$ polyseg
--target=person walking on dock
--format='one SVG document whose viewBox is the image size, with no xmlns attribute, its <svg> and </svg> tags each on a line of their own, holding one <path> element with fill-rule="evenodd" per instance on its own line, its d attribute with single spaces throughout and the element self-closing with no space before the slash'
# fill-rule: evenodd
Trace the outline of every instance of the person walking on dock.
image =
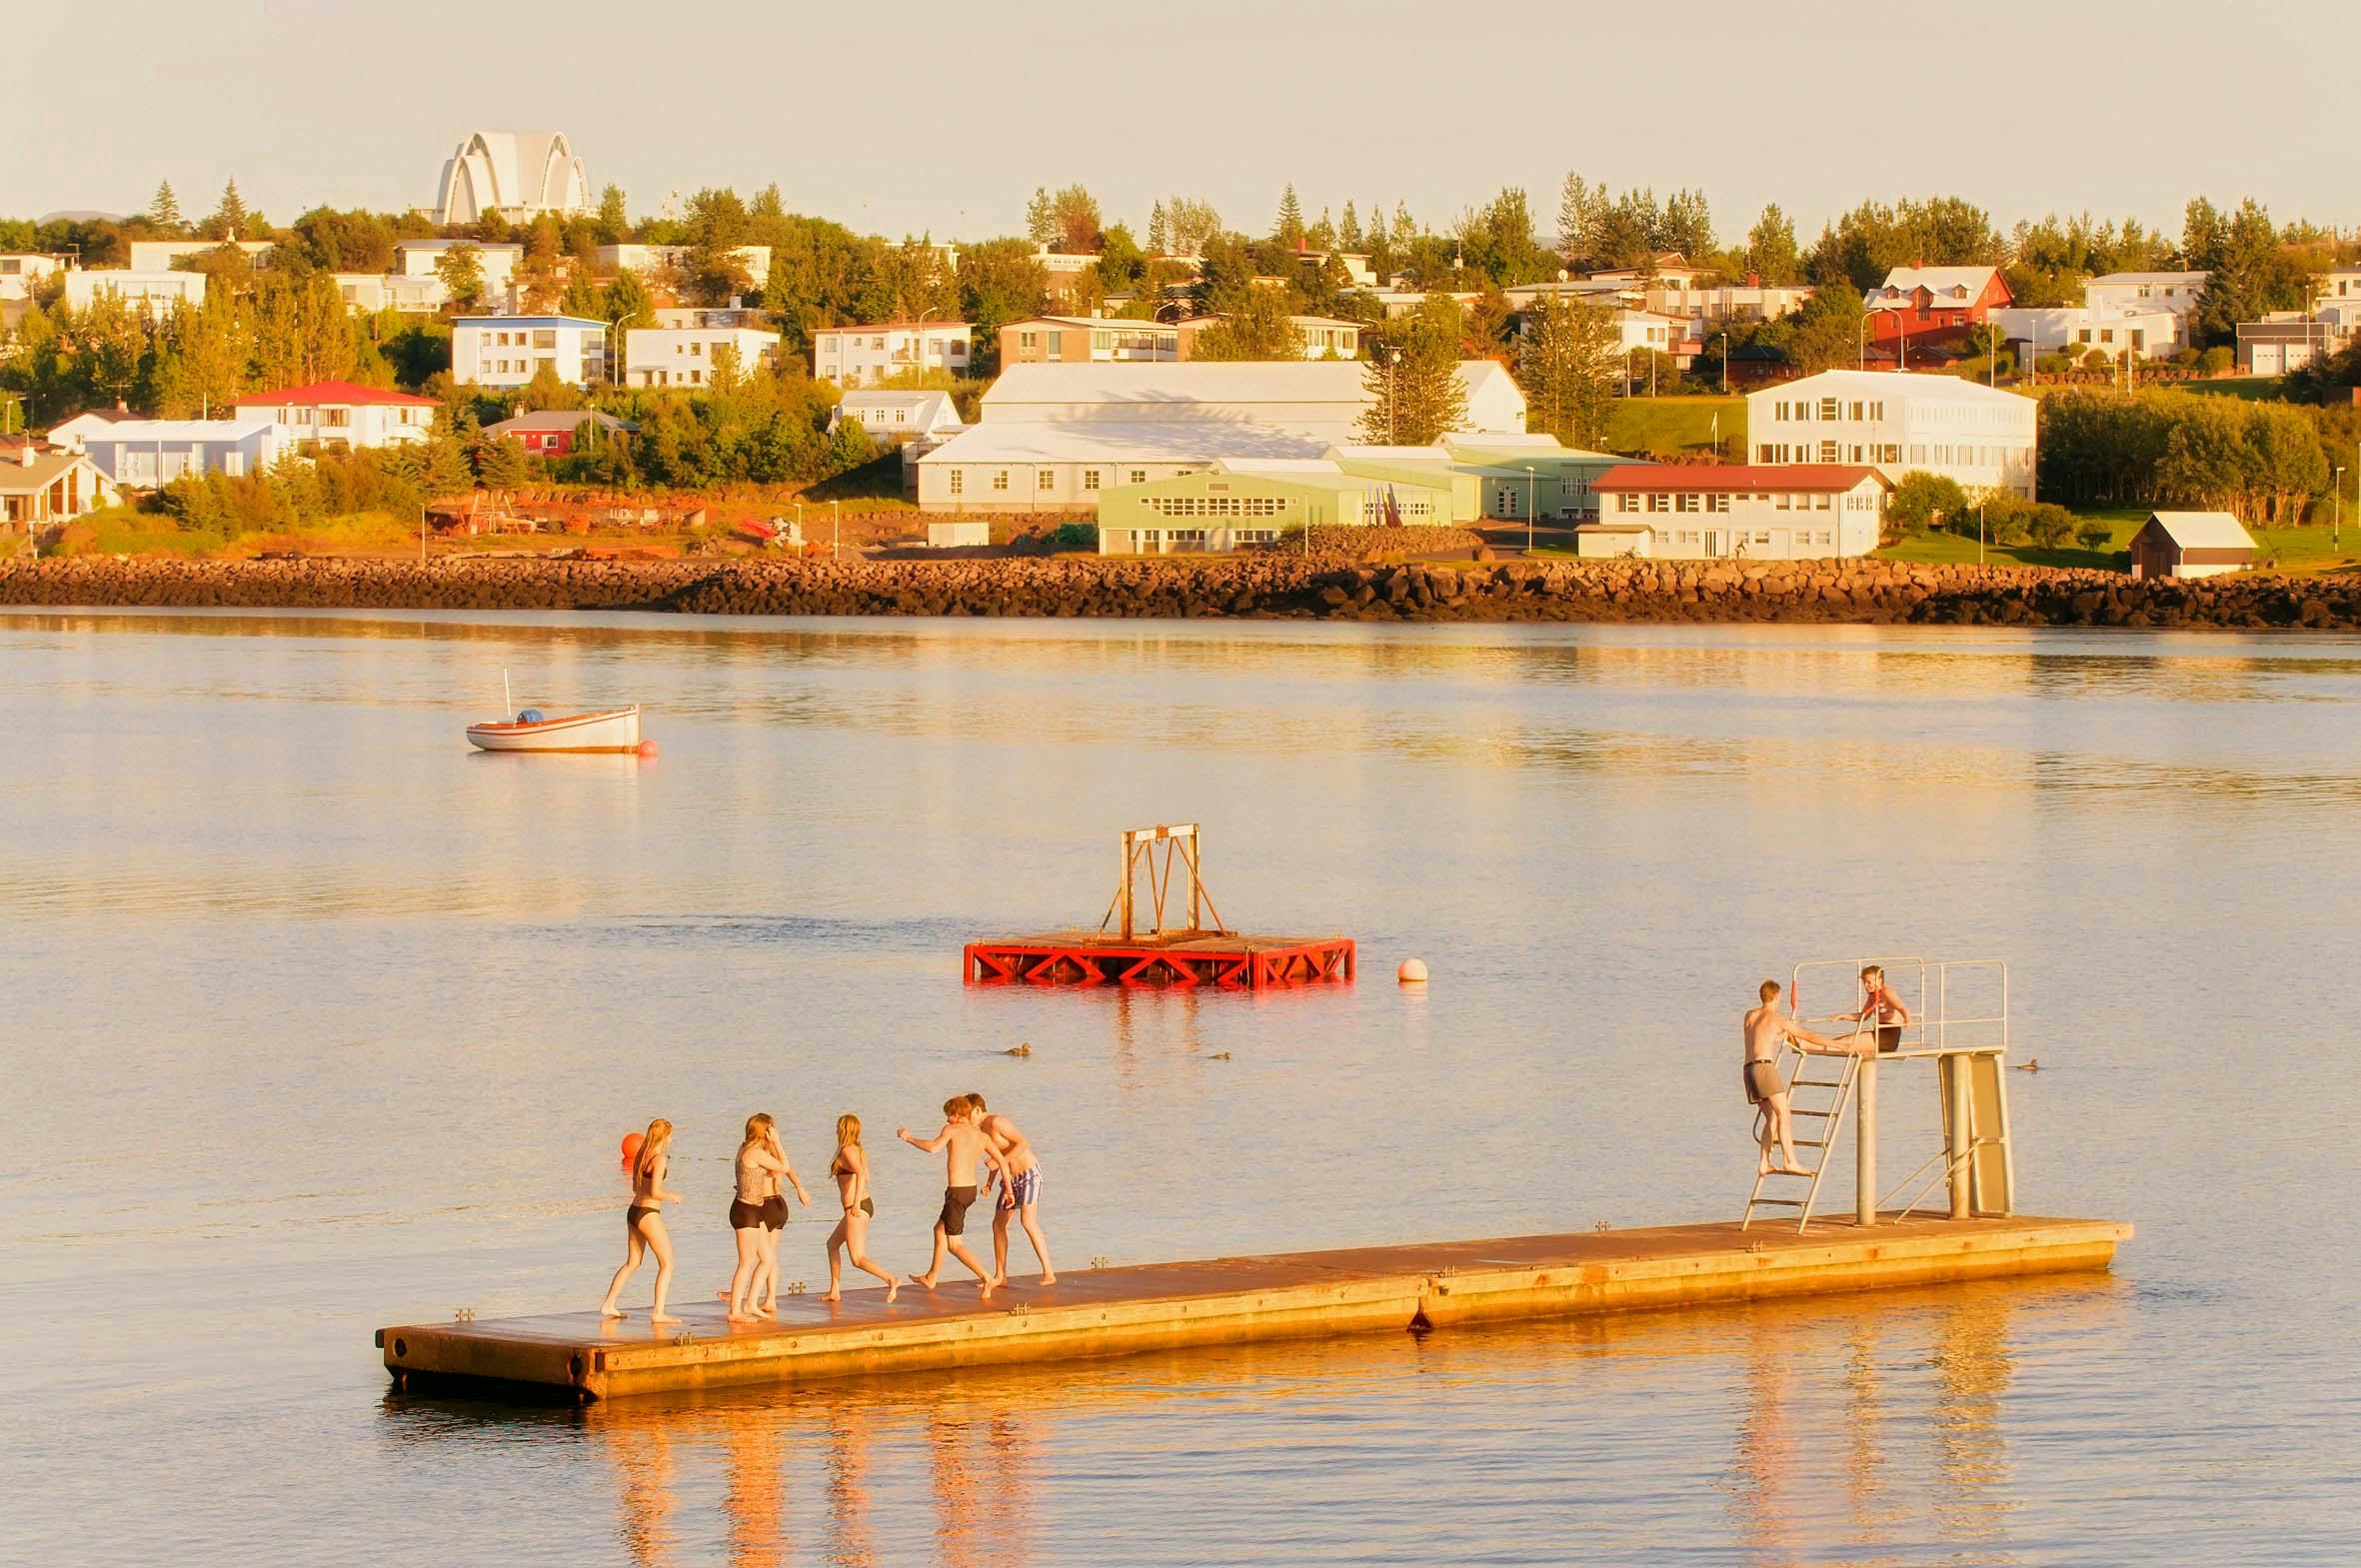
<svg viewBox="0 0 2361 1568">
<path fill-rule="evenodd" d="M 633 1193 L 627 1211 L 627 1258 L 615 1273 L 600 1309 L 601 1318 L 618 1318 L 624 1315 L 615 1301 L 640 1264 L 645 1251 L 653 1251 L 658 1265 L 654 1286 L 651 1324 L 679 1323 L 680 1319 L 665 1312 L 665 1302 L 673 1271 L 673 1253 L 659 1205 L 683 1200 L 679 1194 L 666 1190 L 664 1183 L 669 1165 L 669 1144 L 674 1130 L 670 1121 L 659 1117 L 650 1122 L 632 1167 Z"/>
<path fill-rule="evenodd" d="M 1055 1285 L 1056 1277 L 1040 1226 L 1037 1212 L 1042 1176 L 1040 1165 L 1027 1137 L 1008 1116 L 991 1112 L 981 1092 L 966 1096 L 977 1113 L 979 1128 L 1000 1155 L 1007 1175 L 996 1204 L 993 1225 L 995 1266 L 993 1278 L 996 1287 L 1007 1282 L 1011 1219 L 1020 1221 L 1042 1266 L 1041 1285 Z"/>
<path fill-rule="evenodd" d="M 1758 1174 L 1811 1175 L 1796 1162 L 1787 1089 L 1777 1070 L 1776 1055 L 1782 1043 L 1794 1043 L 1797 1049 L 1846 1052 L 1852 1048 L 1812 1032 L 1779 1011 L 1780 984 L 1767 978 L 1759 985 L 1759 1005 L 1744 1014 L 1742 1022 L 1743 1053 L 1742 1078 L 1748 1102 L 1755 1107 L 1759 1153 Z M 1873 1039 L 1863 1034 L 1859 1054 L 1874 1048 Z M 1771 1163 L 1771 1147 L 1775 1137 L 1780 1151 L 1779 1164 Z"/>
<path fill-rule="evenodd" d="M 859 1116 L 848 1113 L 837 1118 L 838 1149 L 830 1168 L 839 1188 L 844 1213 L 826 1241 L 830 1278 L 828 1293 L 820 1299 L 833 1303 L 840 1299 L 843 1257 L 848 1254 L 854 1266 L 886 1281 L 888 1304 L 894 1303 L 900 1282 L 893 1273 L 872 1261 L 865 1252 L 865 1238 L 876 1209 L 870 1193 L 870 1174 Z"/>
<path fill-rule="evenodd" d="M 948 1251 L 975 1274 L 981 1283 L 980 1298 L 990 1299 L 995 1281 L 962 1241 L 967 1213 L 977 1198 L 976 1167 L 980 1159 L 1005 1178 L 1006 1171 L 1000 1154 L 976 1123 L 980 1114 L 964 1094 L 944 1102 L 945 1125 L 933 1139 L 921 1140 L 904 1127 L 897 1127 L 897 1137 L 927 1152 L 947 1152 L 947 1184 L 943 1206 L 933 1231 L 934 1249 L 931 1265 L 924 1274 L 911 1276 L 912 1282 L 934 1290 Z"/>
<path fill-rule="evenodd" d="M 1886 983 L 1883 968 L 1878 965 L 1868 965 L 1859 972 L 1863 1000 L 1856 1011 L 1835 1015 L 1845 1021 L 1875 1021 L 1878 1053 L 1888 1053 L 1898 1049 L 1903 1028 L 1912 1021 L 1907 1007 Z"/>
<path fill-rule="evenodd" d="M 736 1163 L 736 1194 L 728 1211 L 738 1250 L 738 1263 L 732 1279 L 727 1318 L 735 1322 L 776 1315 L 777 1253 L 780 1232 L 790 1215 L 781 1187 L 781 1176 L 794 1187 L 799 1200 L 810 1207 L 809 1196 L 793 1169 L 778 1136 L 773 1116 L 760 1112 L 749 1118 Z"/>
</svg>

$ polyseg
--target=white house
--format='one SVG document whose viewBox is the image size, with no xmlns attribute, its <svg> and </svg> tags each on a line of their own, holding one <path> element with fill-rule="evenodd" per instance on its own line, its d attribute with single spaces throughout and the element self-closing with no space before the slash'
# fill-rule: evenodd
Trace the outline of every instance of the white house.
<svg viewBox="0 0 2361 1568">
<path fill-rule="evenodd" d="M 590 189 L 583 166 L 562 132 L 477 132 L 464 138 L 443 165 L 437 186 L 438 197 L 430 212 L 439 226 L 447 227 L 477 223 L 488 214 L 498 213 L 513 222 L 525 222 L 546 211 L 562 216 L 587 209 Z"/>
<path fill-rule="evenodd" d="M 2085 307 L 2095 313 L 2111 309 L 2164 310 L 2184 319 L 2197 307 L 2209 275 L 2201 271 L 2116 272 L 2091 279 L 2085 284 Z"/>
<path fill-rule="evenodd" d="M 1716 328 L 1727 322 L 1771 321 L 1793 313 L 1809 300 L 1814 290 L 1808 285 L 1768 285 L 1750 282 L 1740 285 L 1674 287 L 1668 284 L 1651 285 L 1645 292 L 1645 308 L 1652 313 L 1684 320 L 1698 328 Z"/>
<path fill-rule="evenodd" d="M 63 302 L 75 311 L 88 310 L 101 295 L 112 295 L 157 321 L 167 317 L 178 302 L 199 305 L 206 299 L 207 275 L 196 272 L 167 271 L 137 272 L 127 269 L 75 270 L 65 271 Z"/>
<path fill-rule="evenodd" d="M 1892 481 L 1913 470 L 1948 476 L 1970 491 L 2002 489 L 2031 500 L 2035 482 L 2036 406 L 2033 400 L 1949 375 L 1835 370 L 1763 389 L 1747 396 L 1747 432 L 1757 466 L 1868 464 Z"/>
<path fill-rule="evenodd" d="M 1890 482 L 1867 465 L 1809 465 L 1787 466 L 1624 465 L 1607 470 L 1590 484 L 1600 503 L 1599 522 L 1576 529 L 1577 553 L 1582 556 L 1634 556 L 1661 559 L 1792 560 L 1863 556 L 1877 548 Z"/>
<path fill-rule="evenodd" d="M 51 428 L 46 439 L 54 446 L 77 452 L 85 450 L 88 437 L 118 423 L 135 420 L 139 417 L 121 408 L 87 410 L 57 424 Z"/>
<path fill-rule="evenodd" d="M 929 449 L 966 428 L 948 392 L 933 390 L 916 392 L 848 392 L 835 409 L 831 427 L 848 420 L 858 421 L 873 439 L 906 442 Z"/>
<path fill-rule="evenodd" d="M 1990 318 L 2011 345 L 2024 345 L 2028 361 L 2050 353 L 2069 352 L 2080 356 L 2096 349 L 2113 358 L 2127 351 L 2138 359 L 2168 358 L 2180 351 L 2185 339 L 2185 317 L 2161 307 L 2106 304 L 2096 307 L 2013 307 L 1992 311 Z"/>
<path fill-rule="evenodd" d="M 901 322 L 816 330 L 813 335 L 816 379 L 831 380 L 846 389 L 879 385 L 891 377 L 913 370 L 942 370 L 957 376 L 967 375 L 971 364 L 973 326 L 966 323 Z"/>
<path fill-rule="evenodd" d="M 185 268 L 185 264 L 220 248 L 226 242 L 194 238 L 134 241 L 126 243 L 128 270 L 138 272 L 159 272 Z M 250 264 L 263 265 L 276 250 L 277 242 L 270 240 L 248 240 L 236 242 Z"/>
<path fill-rule="evenodd" d="M 268 419 L 243 418 L 230 420 L 120 420 L 83 433 L 79 439 L 92 464 L 117 486 L 158 487 L 187 475 L 218 473 L 234 478 L 264 472 L 284 451 L 278 426 Z"/>
<path fill-rule="evenodd" d="M 715 357 L 725 351 L 734 355 L 740 375 L 774 365 L 782 340 L 781 333 L 748 327 L 657 327 L 626 330 L 623 384 L 639 387 L 705 387 L 711 383 Z"/>
<path fill-rule="evenodd" d="M 74 264 L 72 256 L 38 253 L 0 253 L 0 300 L 29 300 L 35 287 L 50 274 L 72 268 Z"/>
<path fill-rule="evenodd" d="M 29 442 L 0 459 L 0 528 L 28 534 L 45 526 L 68 521 L 117 502 L 120 498 L 114 483 L 81 452 L 44 452 Z"/>
<path fill-rule="evenodd" d="M 432 399 L 344 382 L 332 381 L 237 397 L 233 406 L 240 419 L 265 419 L 278 428 L 282 445 L 290 451 L 312 442 L 324 448 L 375 448 L 426 442 L 438 403 Z"/>
<path fill-rule="evenodd" d="M 687 265 L 695 247 L 683 245 L 626 244 L 600 245 L 595 252 L 597 267 L 606 274 L 628 271 L 653 284 L 674 277 Z M 772 248 L 753 244 L 735 247 L 733 252 L 744 266 L 751 287 L 758 290 L 767 287 L 772 267 Z"/>
<path fill-rule="evenodd" d="M 1103 490 L 1208 471 L 1216 462 L 1251 463 L 1272 460 L 1322 460 L 1332 447 L 1361 442 L 1360 417 L 1374 402 L 1358 362 L 1263 362 L 1022 364 L 1007 371 L 980 399 L 979 421 L 918 460 L 920 505 L 930 511 L 1096 510 Z M 1472 361 L 1456 367 L 1467 400 L 1466 433 L 1524 434 L 1526 401 L 1510 376 L 1494 361 Z"/>
<path fill-rule="evenodd" d="M 557 315 L 500 315 L 458 318 L 453 324 L 452 352 L 454 380 L 460 384 L 490 387 L 523 387 L 546 365 L 565 384 L 583 387 L 605 378 L 607 367 L 605 323 Z"/>
<path fill-rule="evenodd" d="M 404 314 L 436 315 L 448 301 L 448 292 L 438 275 L 430 274 L 422 277 L 399 273 L 385 274 L 341 272 L 330 274 L 342 298 L 351 310 L 373 314 L 388 309 Z"/>
<path fill-rule="evenodd" d="M 395 245 L 396 271 L 408 278 L 439 279 L 439 266 L 446 253 L 465 246 L 476 252 L 487 299 L 507 297 L 522 261 L 525 247 L 512 243 L 480 244 L 470 240 L 425 239 L 400 241 Z"/>
</svg>

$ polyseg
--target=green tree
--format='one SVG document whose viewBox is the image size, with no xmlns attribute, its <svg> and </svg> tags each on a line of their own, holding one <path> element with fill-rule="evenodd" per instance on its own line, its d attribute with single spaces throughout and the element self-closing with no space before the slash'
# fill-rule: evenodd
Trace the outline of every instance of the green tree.
<svg viewBox="0 0 2361 1568">
<path fill-rule="evenodd" d="M 1717 249 L 1706 198 L 1701 190 L 1677 190 L 1667 199 L 1658 228 L 1652 237 L 1653 248 L 1677 252 L 1693 264 L 1707 264 Z"/>
<path fill-rule="evenodd" d="M 559 278 L 560 230 L 557 219 L 549 212 L 538 214 L 530 228 L 519 273 L 524 310 L 533 313 L 546 313 L 555 306 L 561 291 Z"/>
<path fill-rule="evenodd" d="M 1554 277 L 1559 269 L 1556 256 L 1541 246 L 1534 235 L 1526 194 L 1520 187 L 1504 187 L 1486 206 L 1464 216 L 1456 229 L 1461 267 L 1493 284 L 1506 288 Z"/>
<path fill-rule="evenodd" d="M 1271 238 L 1273 244 L 1283 249 L 1292 250 L 1300 248 L 1304 241 L 1305 231 L 1300 205 L 1293 184 L 1289 183 L 1284 187 Z"/>
<path fill-rule="evenodd" d="M 652 327 L 656 321 L 654 300 L 646 285 L 635 272 L 624 270 L 604 292 L 600 317 L 609 323 L 619 340 L 622 332 L 633 327 Z"/>
<path fill-rule="evenodd" d="M 1527 311 L 1518 350 L 1518 378 L 1526 394 L 1532 426 L 1578 448 L 1597 450 L 1604 442 L 1620 370 L 1619 338 L 1610 313 L 1605 307 L 1548 295 Z"/>
<path fill-rule="evenodd" d="M 495 490 L 515 490 L 535 482 L 537 462 L 514 438 L 500 437 L 485 439 L 476 451 L 477 474 L 482 485 Z"/>
<path fill-rule="evenodd" d="M 1849 288 L 1840 284 L 1818 288 L 1795 315 L 1794 329 L 1785 349 L 1789 363 L 1801 374 L 1851 366 L 1859 361 L 1866 310 L 1860 297 Z"/>
<path fill-rule="evenodd" d="M 752 292 L 751 275 L 742 248 L 749 243 L 750 214 L 733 188 L 701 189 L 689 202 L 687 223 L 690 251 L 683 265 L 684 287 L 694 301 L 716 307 Z"/>
<path fill-rule="evenodd" d="M 999 329 L 1008 323 L 1040 314 L 1047 306 L 1047 277 L 1026 241 L 1002 238 L 966 248 L 960 254 L 955 272 L 965 318 L 974 325 L 978 342 L 997 346 Z"/>
<path fill-rule="evenodd" d="M 1292 321 L 1284 292 L 1267 286 L 1248 289 L 1238 309 L 1198 332 L 1190 351 L 1192 359 L 1211 361 L 1257 361 L 1300 360 L 1303 356 L 1303 340 Z"/>
<path fill-rule="evenodd" d="M 1354 202 L 1346 200 L 1336 236 L 1336 245 L 1347 254 L 1361 253 L 1363 237 Z"/>
<path fill-rule="evenodd" d="M 1466 392 L 1458 377 L 1458 351 L 1462 333 L 1461 312 L 1454 302 L 1439 296 L 1425 300 L 1416 311 L 1391 323 L 1364 371 L 1364 389 L 1371 400 L 1359 423 L 1367 441 L 1390 445 L 1427 445 L 1465 424 Z"/>
<path fill-rule="evenodd" d="M 250 215 L 232 176 L 227 182 L 217 210 L 199 227 L 199 237 L 231 244 L 246 237 Z"/>
<path fill-rule="evenodd" d="M 187 233 L 187 224 L 169 180 L 163 180 L 159 185 L 147 215 L 149 221 L 159 233 L 167 237 L 177 237 Z"/>
<path fill-rule="evenodd" d="M 1775 203 L 1765 206 L 1748 235 L 1742 259 L 1747 273 L 1758 276 L 1763 285 L 1791 285 L 1801 280 L 1800 255 L 1792 222 Z"/>
<path fill-rule="evenodd" d="M 464 242 L 447 247 L 437 259 L 435 270 L 451 303 L 463 311 L 472 309 L 482 297 L 486 285 L 480 250 L 476 245 Z"/>
<path fill-rule="evenodd" d="M 1154 204 L 1148 229 L 1147 248 L 1150 255 L 1169 254 L 1169 225 L 1164 203 L 1160 200 Z"/>
<path fill-rule="evenodd" d="M 602 246 L 624 243 L 630 236 L 631 224 L 624 190 L 611 183 L 603 188 L 595 221 L 597 240 Z"/>
<path fill-rule="evenodd" d="M 1954 479 L 1922 470 L 1913 470 L 1902 476 L 1888 502 L 1886 511 L 1889 521 L 1903 528 L 1921 531 L 1931 530 L 1965 514 L 1969 508 L 1969 501 L 1963 488 Z"/>
<path fill-rule="evenodd" d="M 2199 347 L 2235 344 L 2237 323 L 2255 320 L 2269 312 L 2306 309 L 2311 301 L 2311 276 L 2297 255 L 2284 246 L 2264 207 L 2247 198 L 2232 214 L 2222 215 L 2202 200 L 2193 203 L 2185 243 L 2189 268 L 2208 272 L 2207 282 L 2192 318 L 2192 339 Z"/>
</svg>

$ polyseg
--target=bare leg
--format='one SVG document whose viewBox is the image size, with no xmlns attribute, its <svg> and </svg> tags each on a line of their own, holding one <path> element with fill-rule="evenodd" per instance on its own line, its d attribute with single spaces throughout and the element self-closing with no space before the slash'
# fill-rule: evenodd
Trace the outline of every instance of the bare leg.
<svg viewBox="0 0 2361 1568">
<path fill-rule="evenodd" d="M 1808 1174 L 1797 1162 L 1793 1148 L 1791 1119 L 1787 1094 L 1783 1091 L 1772 1094 L 1769 1101 L 1772 1111 L 1772 1123 L 1781 1152 L 1780 1170 L 1792 1174 Z"/>
<path fill-rule="evenodd" d="M 752 1321 L 754 1316 L 747 1309 L 751 1293 L 757 1284 L 760 1271 L 760 1248 L 759 1233 L 756 1229 L 736 1228 L 733 1233 L 737 1251 L 737 1263 L 733 1274 L 726 1320 L 734 1322 Z"/>
<path fill-rule="evenodd" d="M 980 1299 L 990 1299 L 995 1287 L 995 1280 L 969 1250 L 961 1238 L 946 1238 L 950 1252 L 976 1275 L 981 1284 Z"/>
<path fill-rule="evenodd" d="M 910 1281 L 930 1290 L 935 1289 L 940 1272 L 944 1265 L 947 1248 L 947 1233 L 939 1218 L 933 1232 L 934 1249 L 932 1263 L 924 1274 L 910 1276 Z"/>
<path fill-rule="evenodd" d="M 847 1239 L 850 1214 L 829 1233 L 826 1244 L 829 1267 L 829 1290 L 821 1299 L 832 1303 L 840 1300 L 842 1264 L 841 1251 Z"/>
<path fill-rule="evenodd" d="M 994 1267 L 990 1282 L 996 1286 L 1006 1282 L 1010 1242 L 1010 1225 L 1015 1208 L 1005 1205 L 996 1205 L 992 1227 L 994 1250 Z"/>
<path fill-rule="evenodd" d="M 644 1243 L 637 1227 L 632 1226 L 627 1229 L 627 1258 L 614 1275 L 600 1310 L 601 1318 L 618 1318 L 624 1315 L 615 1302 L 625 1284 L 640 1264 L 643 1255 Z"/>
<path fill-rule="evenodd" d="M 756 1290 L 760 1297 L 760 1306 L 756 1309 L 762 1316 L 775 1317 L 778 1282 L 778 1253 L 781 1237 L 781 1230 L 765 1227 L 758 1232 L 760 1260 Z"/>
<path fill-rule="evenodd" d="M 1021 1209 L 1020 1216 L 1023 1227 L 1036 1253 L 1043 1270 L 1040 1283 L 1044 1286 L 1055 1285 L 1056 1277 L 1038 1219 L 1038 1204 L 1028 1203 Z"/>
<path fill-rule="evenodd" d="M 853 1265 L 884 1281 L 888 1289 L 887 1302 L 892 1305 L 898 1292 L 899 1282 L 893 1274 L 866 1256 L 865 1241 L 869 1217 L 856 1211 L 848 1214 L 842 1228 L 846 1235 L 847 1247 Z M 832 1291 L 834 1287 L 834 1277 L 832 1273 Z"/>
<path fill-rule="evenodd" d="M 668 1234 L 661 1215 L 652 1213 L 643 1221 L 642 1227 L 649 1247 L 657 1259 L 658 1267 L 654 1287 L 651 1318 L 652 1325 L 678 1323 L 681 1319 L 665 1312 L 665 1301 L 673 1273 L 674 1261 Z"/>
</svg>

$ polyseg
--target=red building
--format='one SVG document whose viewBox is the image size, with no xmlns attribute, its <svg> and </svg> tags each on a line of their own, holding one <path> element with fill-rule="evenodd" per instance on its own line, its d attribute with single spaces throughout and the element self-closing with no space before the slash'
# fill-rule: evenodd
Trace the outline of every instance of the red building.
<svg viewBox="0 0 2361 1568">
<path fill-rule="evenodd" d="M 529 453 L 552 459 L 563 457 L 592 441 L 625 438 L 637 433 L 634 425 L 610 415 L 589 411 L 543 411 L 520 415 L 486 428 L 487 436 L 516 439 Z M 595 438 L 585 428 L 595 421 L 598 428 Z"/>
<path fill-rule="evenodd" d="M 1998 269 L 1990 266 L 1895 267 L 1883 286 L 1865 295 L 1869 342 L 1884 343 L 1900 341 L 1936 343 L 1962 340 L 1970 327 L 1984 323 L 1993 311 L 2010 307 L 2014 298 Z"/>
</svg>

